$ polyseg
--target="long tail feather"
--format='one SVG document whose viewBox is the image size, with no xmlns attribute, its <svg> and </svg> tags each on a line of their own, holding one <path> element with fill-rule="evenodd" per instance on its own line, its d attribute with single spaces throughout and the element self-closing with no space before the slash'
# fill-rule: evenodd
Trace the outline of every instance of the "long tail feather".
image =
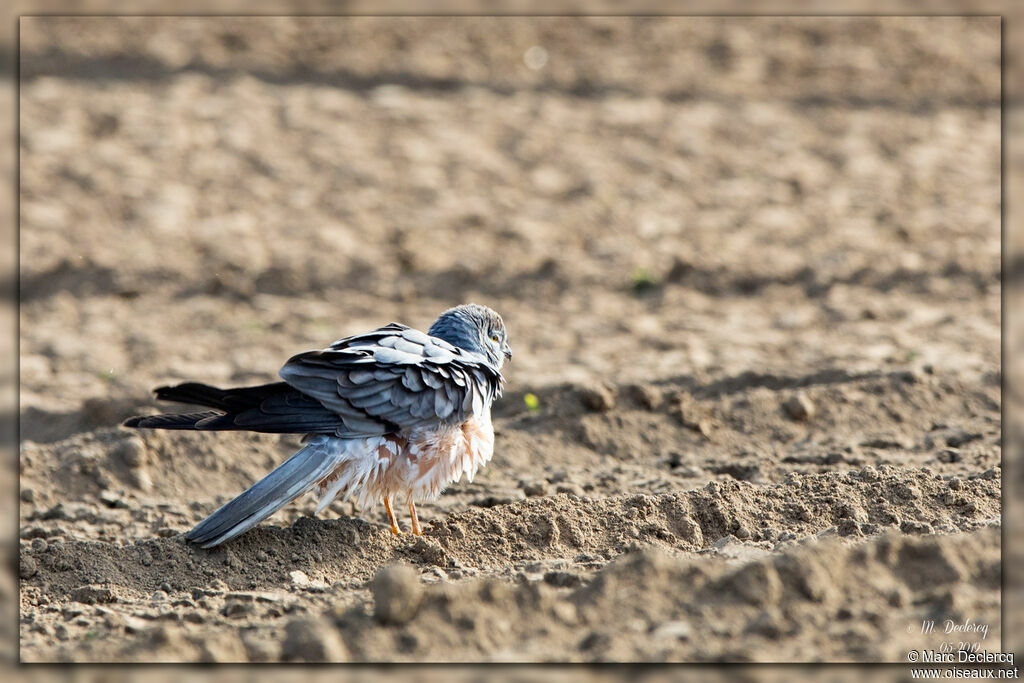
<svg viewBox="0 0 1024 683">
<path fill-rule="evenodd" d="M 216 411 L 206 411 L 197 413 L 181 414 L 163 414 L 148 416 L 141 416 L 129 418 L 122 423 L 125 427 L 140 428 L 192 430 L 198 429 L 197 425 L 205 420 L 222 416 L 223 414 Z"/>
<path fill-rule="evenodd" d="M 158 387 L 155 391 L 156 399 L 201 405 L 217 410 L 183 414 L 168 414 L 132 417 L 123 422 L 125 427 L 140 428 L 215 431 L 243 430 L 270 433 L 333 433 L 344 425 L 340 417 L 312 398 L 281 382 L 249 387 L 223 389 L 195 382 L 189 382 L 178 385 Z"/>
<path fill-rule="evenodd" d="M 347 457 L 345 440 L 335 437 L 315 436 L 305 446 L 247 490 L 221 507 L 186 534 L 186 539 L 197 543 L 206 548 L 213 547 L 233 538 L 253 527 L 330 475 Z"/>
</svg>

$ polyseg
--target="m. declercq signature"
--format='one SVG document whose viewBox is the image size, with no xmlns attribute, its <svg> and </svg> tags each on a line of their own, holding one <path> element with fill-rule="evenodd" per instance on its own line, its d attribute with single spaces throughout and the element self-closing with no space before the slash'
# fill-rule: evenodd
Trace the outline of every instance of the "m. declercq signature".
<svg viewBox="0 0 1024 683">
<path fill-rule="evenodd" d="M 945 634 L 962 633 L 976 633 L 980 634 L 983 640 L 987 638 L 989 627 L 987 623 L 983 623 L 973 622 L 969 617 L 962 623 L 957 623 L 952 619 L 946 619 L 942 624 L 942 628 Z M 921 626 L 921 634 L 934 634 L 936 622 L 933 620 L 923 620 Z"/>
</svg>

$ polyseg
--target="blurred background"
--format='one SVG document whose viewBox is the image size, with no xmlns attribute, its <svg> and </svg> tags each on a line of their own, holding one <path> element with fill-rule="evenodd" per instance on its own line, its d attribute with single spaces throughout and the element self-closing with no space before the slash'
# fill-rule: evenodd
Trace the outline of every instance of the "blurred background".
<svg viewBox="0 0 1024 683">
<path fill-rule="evenodd" d="M 25 17 L 21 23 L 21 257 L 23 437 L 53 428 L 54 420 L 31 420 L 31 410 L 71 412 L 91 396 L 142 395 L 157 382 L 199 377 L 213 383 L 265 379 L 291 353 L 396 319 L 422 328 L 448 306 L 468 301 L 490 304 L 506 317 L 516 351 L 511 386 L 612 377 L 617 381 L 683 374 L 868 365 L 914 352 L 922 362 L 981 366 L 999 355 L 999 22 L 988 18 L 91 18 Z M 918 335 L 929 309 L 957 307 L 958 321 Z"/>
<path fill-rule="evenodd" d="M 645 383 L 686 376 L 699 384 L 747 375 L 810 376 L 839 368 L 852 375 L 881 369 L 930 368 L 985 385 L 1000 374 L 1001 22 L 993 17 L 603 17 L 577 18 L 23 17 L 20 23 L 20 415 L 22 439 L 47 443 L 114 423 L 141 403 L 155 385 L 189 379 L 227 384 L 269 382 L 285 357 L 395 319 L 424 329 L 442 309 L 468 300 L 488 304 L 504 314 L 516 356 L 507 373 L 512 397 L 562 384 Z"/>
</svg>

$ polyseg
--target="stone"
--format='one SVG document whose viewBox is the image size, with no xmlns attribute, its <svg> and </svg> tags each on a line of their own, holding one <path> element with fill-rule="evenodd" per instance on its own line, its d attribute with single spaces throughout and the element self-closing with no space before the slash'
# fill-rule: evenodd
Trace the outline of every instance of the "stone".
<svg viewBox="0 0 1024 683">
<path fill-rule="evenodd" d="M 580 399 L 584 406 L 590 410 L 600 412 L 608 411 L 615 406 L 615 396 L 611 389 L 607 386 L 598 384 L 580 389 Z"/>
<path fill-rule="evenodd" d="M 540 497 L 548 495 L 549 489 L 547 482 L 541 480 L 536 481 L 525 484 L 522 488 L 524 495 L 528 497 Z"/>
<path fill-rule="evenodd" d="M 403 624 L 408 622 L 417 614 L 422 598 L 422 589 L 417 572 L 407 565 L 392 565 L 379 571 L 372 581 L 371 590 L 374 602 L 374 615 L 377 620 L 385 624 Z"/>
<path fill-rule="evenodd" d="M 285 629 L 285 637 L 282 647 L 282 658 L 286 661 L 311 662 L 343 662 L 348 660 L 348 651 L 334 627 L 323 619 L 300 617 L 289 622 Z"/>
<path fill-rule="evenodd" d="M 812 419 L 815 413 L 815 407 L 812 401 L 804 393 L 800 392 L 789 397 L 782 405 L 783 410 L 792 419 L 798 421 L 806 421 Z"/>
</svg>

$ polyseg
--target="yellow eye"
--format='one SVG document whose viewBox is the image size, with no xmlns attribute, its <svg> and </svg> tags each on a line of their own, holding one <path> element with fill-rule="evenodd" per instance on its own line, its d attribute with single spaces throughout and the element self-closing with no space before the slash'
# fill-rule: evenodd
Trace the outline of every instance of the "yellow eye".
<svg viewBox="0 0 1024 683">
<path fill-rule="evenodd" d="M 490 339 L 495 342 L 498 342 L 499 340 L 498 336 L 496 335 L 491 335 Z"/>
</svg>

